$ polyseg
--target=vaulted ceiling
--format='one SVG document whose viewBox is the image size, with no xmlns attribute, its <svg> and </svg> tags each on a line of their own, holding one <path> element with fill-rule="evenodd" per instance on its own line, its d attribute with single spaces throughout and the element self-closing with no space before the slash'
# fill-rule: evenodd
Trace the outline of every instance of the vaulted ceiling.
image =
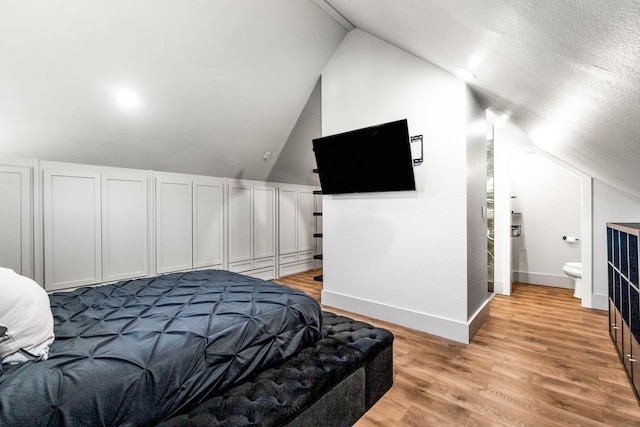
<svg viewBox="0 0 640 427">
<path fill-rule="evenodd" d="M 552 155 L 640 200 L 640 2 L 636 0 L 257 0 L 110 0 L 0 0 L 0 156 L 34 158 L 260 179 L 265 179 L 275 164 L 262 158 L 267 151 L 280 154 L 327 62 L 350 28 L 359 28 L 453 73 L 463 66 L 478 77 L 469 83 L 487 106 L 511 115 L 510 122 L 526 131 L 535 144 Z"/>
<path fill-rule="evenodd" d="M 0 0 L 0 157 L 17 157 L 253 179 L 266 179 L 328 61 L 348 31 L 310 0 L 113 0 Z M 273 152 L 273 158 L 264 160 L 266 152 Z"/>
<path fill-rule="evenodd" d="M 328 4 L 352 25 L 453 73 L 460 67 L 466 68 L 478 77 L 469 82 L 488 107 L 511 114 L 511 122 L 523 129 L 538 147 L 594 177 L 640 199 L 640 70 L 640 2 L 636 0 L 481 0 L 327 0 Z"/>
</svg>

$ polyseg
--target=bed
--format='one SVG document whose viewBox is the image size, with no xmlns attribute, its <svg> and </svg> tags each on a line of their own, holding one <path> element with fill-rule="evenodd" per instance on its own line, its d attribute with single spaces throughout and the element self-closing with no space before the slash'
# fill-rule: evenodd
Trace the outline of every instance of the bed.
<svg viewBox="0 0 640 427">
<path fill-rule="evenodd" d="M 320 339 L 322 318 L 319 304 L 304 293 L 269 282 L 225 271 L 208 270 L 172 274 L 53 294 L 49 297 L 54 320 L 55 340 L 51 346 L 48 360 L 4 367 L 0 380 L 0 425 L 152 425 L 195 406 L 212 394 L 224 390 L 255 372 L 284 359 Z"/>
<path fill-rule="evenodd" d="M 322 311 L 316 301 L 302 292 L 269 282 L 225 271 L 206 270 L 171 274 L 52 294 L 50 298 L 55 334 L 48 360 L 5 366 L 0 376 L 0 425 L 195 425 L 307 425 L 337 414 L 336 408 L 344 406 L 345 413 L 326 425 L 350 425 L 378 400 L 392 384 L 392 335 L 387 331 Z"/>
</svg>

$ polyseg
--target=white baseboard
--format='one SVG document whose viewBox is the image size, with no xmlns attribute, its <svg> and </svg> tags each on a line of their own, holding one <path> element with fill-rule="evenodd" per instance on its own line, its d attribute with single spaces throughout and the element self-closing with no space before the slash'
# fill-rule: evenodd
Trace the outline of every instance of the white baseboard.
<svg viewBox="0 0 640 427">
<path fill-rule="evenodd" d="M 591 304 L 590 308 L 602 310 L 607 311 L 609 310 L 609 300 L 608 295 L 598 294 L 592 294 Z"/>
<path fill-rule="evenodd" d="M 472 317 L 469 322 L 468 335 L 468 339 L 467 343 L 469 343 L 477 333 L 480 329 L 484 323 L 490 316 L 491 301 L 495 296 L 495 292 L 476 312 Z"/>
<path fill-rule="evenodd" d="M 323 305 L 370 317 L 452 340 L 468 344 L 489 316 L 490 310 L 490 300 L 486 301 L 484 305 L 477 311 L 469 322 L 462 322 L 434 315 L 414 311 L 381 303 L 323 290 L 321 300 Z"/>
<path fill-rule="evenodd" d="M 537 273 L 517 271 L 512 271 L 512 283 L 517 282 L 548 286 L 572 289 L 574 288 L 574 280 L 565 275 L 556 275 Z"/>
<path fill-rule="evenodd" d="M 504 292 L 504 285 L 502 281 L 494 281 L 494 293 L 497 294 L 503 294 Z"/>
</svg>

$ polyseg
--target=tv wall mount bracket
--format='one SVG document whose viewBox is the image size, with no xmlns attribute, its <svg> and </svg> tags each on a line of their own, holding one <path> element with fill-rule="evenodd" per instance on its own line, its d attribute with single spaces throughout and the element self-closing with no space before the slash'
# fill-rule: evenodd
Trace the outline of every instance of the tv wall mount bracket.
<svg viewBox="0 0 640 427">
<path fill-rule="evenodd" d="M 413 143 L 418 143 L 419 141 L 419 157 L 417 158 L 413 158 L 413 163 L 414 167 L 419 165 L 423 163 L 424 158 L 423 157 L 423 135 L 416 135 L 410 137 L 410 141 L 413 145 Z"/>
</svg>

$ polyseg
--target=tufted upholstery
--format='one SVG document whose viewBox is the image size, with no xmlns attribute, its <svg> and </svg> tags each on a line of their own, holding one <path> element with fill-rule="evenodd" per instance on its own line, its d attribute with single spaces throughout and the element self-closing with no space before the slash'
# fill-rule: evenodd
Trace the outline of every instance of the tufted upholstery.
<svg viewBox="0 0 640 427">
<path fill-rule="evenodd" d="M 351 405 L 355 408 L 352 414 L 341 415 L 339 419 L 323 419 L 321 425 L 350 425 L 375 403 L 392 384 L 392 349 L 393 335 L 388 331 L 342 316 L 323 311 L 323 338 L 315 344 L 302 350 L 294 356 L 277 366 L 267 369 L 221 394 L 210 399 L 191 412 L 171 419 L 160 425 L 164 427 L 188 425 L 193 426 L 281 426 L 291 422 L 299 415 L 311 417 L 319 413 L 324 414 L 331 413 L 332 408 L 319 408 L 313 405 L 347 379 L 354 377 L 340 392 L 348 394 L 361 383 L 364 390 L 359 402 L 354 402 L 343 398 L 339 395 L 328 401 L 321 401 L 320 405 Z M 320 425 L 318 420 L 297 421 L 298 425 Z M 356 374 L 360 369 L 365 372 L 361 381 Z M 351 394 L 358 396 L 360 391 L 356 390 Z"/>
<path fill-rule="evenodd" d="M 225 271 L 201 270 L 133 280 L 50 295 L 51 307 L 55 323 L 55 339 L 48 360 L 15 366 L 5 366 L 0 377 L 0 425 L 92 425 L 152 425 L 199 403 L 275 363 L 282 361 L 318 340 L 322 335 L 320 306 L 311 296 L 281 285 Z"/>
</svg>

